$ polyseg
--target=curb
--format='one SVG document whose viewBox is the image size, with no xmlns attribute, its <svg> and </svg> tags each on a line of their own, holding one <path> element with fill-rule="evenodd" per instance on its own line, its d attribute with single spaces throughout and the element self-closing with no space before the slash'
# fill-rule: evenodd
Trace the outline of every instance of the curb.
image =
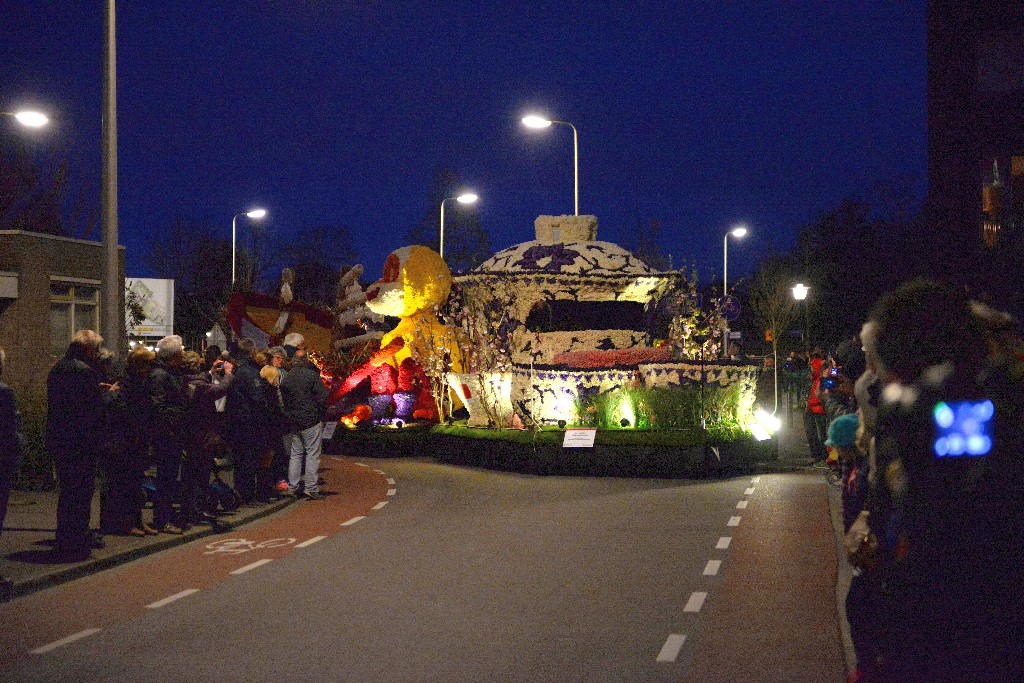
<svg viewBox="0 0 1024 683">
<path fill-rule="evenodd" d="M 172 536 L 107 556 L 88 560 L 73 566 L 57 569 L 26 579 L 11 582 L 10 589 L 3 592 L 3 602 L 18 598 L 80 578 L 208 536 L 218 535 L 275 513 L 300 500 L 287 497 L 254 511 L 246 517 L 234 520 L 223 520 L 219 527 L 194 527 L 179 536 Z"/>
</svg>

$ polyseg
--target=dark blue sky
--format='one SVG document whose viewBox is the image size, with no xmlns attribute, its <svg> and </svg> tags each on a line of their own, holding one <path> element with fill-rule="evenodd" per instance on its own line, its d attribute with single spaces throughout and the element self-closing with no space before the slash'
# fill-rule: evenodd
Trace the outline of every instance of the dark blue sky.
<svg viewBox="0 0 1024 683">
<path fill-rule="evenodd" d="M 536 215 L 573 213 L 572 135 L 564 126 L 536 133 L 519 125 L 520 116 L 533 109 L 572 122 L 580 131 L 580 212 L 599 216 L 600 238 L 624 243 L 638 220 L 661 219 L 663 245 L 677 264 L 695 262 L 705 276 L 720 276 L 723 232 L 740 221 L 752 228 L 744 242 L 730 244 L 730 274 L 746 273 L 769 248 L 789 248 L 799 226 L 846 196 L 871 197 L 878 186 L 910 182 L 919 199 L 923 194 L 926 169 L 925 2 L 702 2 L 476 3 L 295 0 L 121 2 L 118 11 L 119 222 L 130 275 L 146 275 L 145 244 L 156 228 L 177 216 L 210 219 L 229 235 L 232 214 L 260 204 L 272 212 L 266 228 L 281 236 L 328 223 L 349 225 L 369 276 L 378 277 L 385 254 L 405 243 L 406 230 L 426 213 L 434 169 L 449 166 L 480 194 L 479 215 L 495 250 L 531 238 Z M 33 102 L 58 118 L 52 134 L 98 193 L 103 21 L 101 0 L 4 0 L 0 21 L 0 109 Z"/>
</svg>

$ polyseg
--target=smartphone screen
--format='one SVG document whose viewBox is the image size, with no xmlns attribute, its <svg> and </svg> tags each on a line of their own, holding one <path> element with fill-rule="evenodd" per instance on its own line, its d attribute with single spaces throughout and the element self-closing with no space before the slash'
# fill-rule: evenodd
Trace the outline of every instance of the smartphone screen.
<svg viewBox="0 0 1024 683">
<path fill-rule="evenodd" d="M 995 410 L 993 401 L 987 399 L 979 401 L 938 402 L 933 409 L 934 422 L 936 429 L 934 452 L 938 457 L 983 456 L 988 454 L 993 447 Z"/>
</svg>

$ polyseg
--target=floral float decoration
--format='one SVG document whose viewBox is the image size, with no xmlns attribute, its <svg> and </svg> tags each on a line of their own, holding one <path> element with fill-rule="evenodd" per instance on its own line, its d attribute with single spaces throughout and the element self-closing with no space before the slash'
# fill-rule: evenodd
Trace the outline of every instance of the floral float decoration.
<svg viewBox="0 0 1024 683">
<path fill-rule="evenodd" d="M 365 295 L 366 306 L 377 315 L 400 317 L 399 324 L 380 338 L 380 349 L 362 366 L 333 388 L 328 402 L 337 403 L 365 381 L 370 381 L 370 395 L 367 403 L 355 407 L 340 420 L 351 427 L 371 420 L 375 424 L 402 426 L 412 420 L 438 421 L 445 411 L 443 386 L 448 368 L 458 372 L 462 367 L 462 356 L 453 331 L 438 320 L 437 311 L 448 298 L 451 287 L 451 272 L 438 254 L 428 247 L 416 245 L 397 249 L 386 258 L 382 277 L 368 288 Z"/>
</svg>

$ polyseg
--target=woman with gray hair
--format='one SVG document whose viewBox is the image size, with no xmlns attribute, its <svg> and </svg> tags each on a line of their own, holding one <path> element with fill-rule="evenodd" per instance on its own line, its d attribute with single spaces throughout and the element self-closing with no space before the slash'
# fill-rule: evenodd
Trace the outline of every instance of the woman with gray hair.
<svg viewBox="0 0 1024 683">
<path fill-rule="evenodd" d="M 178 484 L 178 476 L 185 444 L 183 423 L 188 407 L 188 400 L 184 364 L 184 353 L 181 336 L 171 335 L 161 339 L 156 346 L 157 363 L 151 374 L 151 389 L 150 398 L 153 411 L 154 427 L 154 453 L 157 469 L 156 491 L 154 497 L 154 526 L 163 533 L 180 535 L 183 531 L 173 518 L 173 496 Z"/>
</svg>

